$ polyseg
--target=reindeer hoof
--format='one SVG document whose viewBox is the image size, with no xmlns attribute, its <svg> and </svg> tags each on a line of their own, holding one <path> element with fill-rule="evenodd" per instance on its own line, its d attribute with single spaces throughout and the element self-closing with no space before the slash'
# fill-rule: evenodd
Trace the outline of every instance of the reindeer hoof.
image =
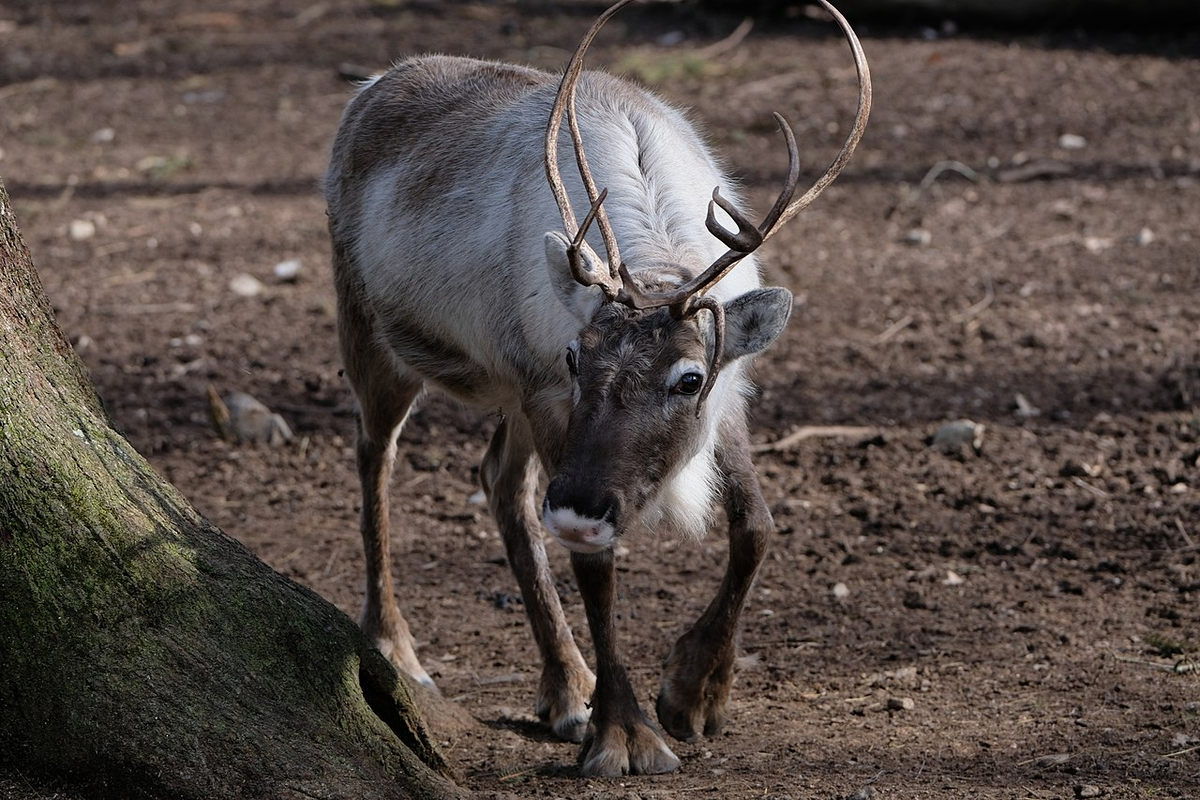
<svg viewBox="0 0 1200 800">
<path fill-rule="evenodd" d="M 564 741 L 578 743 L 584 740 L 590 716 L 590 709 L 581 702 L 578 707 L 572 707 L 555 712 L 538 707 L 538 714 L 541 719 L 548 724 L 555 736 Z"/>
<path fill-rule="evenodd" d="M 546 722 L 557 737 L 565 741 L 579 743 L 584 740 L 591 712 L 588 702 L 595 685 L 595 678 L 585 666 L 575 670 L 546 668 L 543 672 L 538 694 L 536 708 L 539 718 Z"/>
<path fill-rule="evenodd" d="M 667 733 L 681 741 L 693 741 L 702 733 L 707 737 L 719 732 L 725 722 L 725 713 L 733 682 L 733 653 L 715 654 L 704 651 L 703 641 L 688 633 L 676 643 L 667 657 L 656 704 L 656 713 L 660 724 Z"/>
<path fill-rule="evenodd" d="M 382 623 L 372 623 L 365 613 L 359 624 L 364 633 L 375 645 L 382 655 L 388 659 L 396 668 L 427 688 L 437 691 L 434 682 L 421 664 L 415 652 L 413 641 L 406 622 L 397 613 L 398 620 L 390 624 Z"/>
<path fill-rule="evenodd" d="M 440 693 L 434 681 L 429 675 L 426 674 L 421 676 L 411 676 L 421 685 L 433 691 Z"/>
<path fill-rule="evenodd" d="M 647 722 L 635 722 L 631 724 L 613 724 L 599 730 L 590 725 L 580 754 L 581 774 L 586 777 L 617 777 L 628 774 L 641 775 L 668 773 L 676 770 L 681 763 L 658 734 Z"/>
<path fill-rule="evenodd" d="M 693 704 L 681 703 L 664 689 L 660 693 L 656 706 L 656 713 L 660 724 L 667 733 L 677 740 L 688 742 L 694 742 L 701 732 L 706 736 L 712 736 L 720 732 L 725 720 L 724 704 L 700 701 Z"/>
<path fill-rule="evenodd" d="M 433 691 L 438 692 L 436 684 L 421 665 L 410 648 L 405 658 L 401 649 L 390 647 L 391 642 L 377 640 L 376 645 L 380 650 L 399 671 L 403 672 L 419 684 Z"/>
</svg>

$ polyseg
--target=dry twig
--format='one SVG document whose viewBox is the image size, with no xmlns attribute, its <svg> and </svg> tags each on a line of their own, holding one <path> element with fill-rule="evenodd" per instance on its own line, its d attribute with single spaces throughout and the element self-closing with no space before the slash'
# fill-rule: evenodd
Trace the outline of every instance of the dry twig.
<svg viewBox="0 0 1200 800">
<path fill-rule="evenodd" d="M 873 345 L 879 345 L 884 344 L 913 323 L 915 318 L 911 314 L 907 314 L 895 322 L 872 340 Z"/>
<path fill-rule="evenodd" d="M 695 50 L 694 55 L 702 59 L 712 59 L 722 56 L 738 47 L 750 32 L 754 25 L 753 18 L 747 17 L 738 25 L 730 35 L 719 41 L 705 47 Z"/>
<path fill-rule="evenodd" d="M 963 311 L 956 314 L 951 317 L 952 322 L 963 323 L 975 318 L 981 314 L 991 306 L 995 298 L 994 287 L 989 274 L 985 273 L 983 277 L 985 288 L 985 296 L 979 301 L 975 303 Z"/>
<path fill-rule="evenodd" d="M 876 432 L 874 428 L 854 426 L 803 426 L 777 441 L 752 446 L 752 452 L 776 452 L 788 449 L 806 439 L 818 437 L 866 437 Z"/>
<path fill-rule="evenodd" d="M 944 159 L 934 164 L 923 177 L 915 189 L 906 193 L 899 203 L 888 212 L 887 216 L 891 217 L 894 213 L 916 204 L 923 194 L 927 190 L 946 172 L 955 172 L 975 183 L 981 182 L 984 178 L 979 173 L 961 162 L 951 159 Z"/>
</svg>

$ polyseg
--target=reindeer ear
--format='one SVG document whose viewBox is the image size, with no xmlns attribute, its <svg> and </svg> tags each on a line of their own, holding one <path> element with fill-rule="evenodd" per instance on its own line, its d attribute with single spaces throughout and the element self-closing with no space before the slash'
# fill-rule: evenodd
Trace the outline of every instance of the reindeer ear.
<svg viewBox="0 0 1200 800">
<path fill-rule="evenodd" d="M 793 306 L 793 297 L 789 290 L 778 287 L 765 287 L 749 291 L 724 305 L 726 327 L 723 360 L 728 362 L 740 357 L 763 351 L 779 337 L 786 325 Z"/>
<path fill-rule="evenodd" d="M 544 240 L 545 253 L 550 282 L 560 302 L 580 321 L 584 323 L 589 322 L 603 300 L 602 290 L 597 286 L 584 286 L 577 282 L 572 273 L 568 256 L 569 241 L 562 232 L 552 231 L 546 234 Z M 606 269 L 605 265 L 599 262 L 589 249 L 585 248 L 580 254 L 584 261 L 584 268 L 588 273 L 599 272 Z"/>
</svg>

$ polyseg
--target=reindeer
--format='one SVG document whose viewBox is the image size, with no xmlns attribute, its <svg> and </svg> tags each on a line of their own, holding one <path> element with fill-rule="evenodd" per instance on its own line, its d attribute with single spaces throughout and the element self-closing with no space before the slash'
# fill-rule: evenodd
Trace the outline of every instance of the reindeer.
<svg viewBox="0 0 1200 800">
<path fill-rule="evenodd" d="M 388 487 L 399 432 L 415 400 L 432 387 L 470 405 L 503 412 L 481 466 L 481 482 L 519 585 L 543 665 L 535 709 L 559 738 L 581 743 L 581 772 L 592 777 L 670 772 L 680 764 L 635 697 L 616 639 L 614 543 L 634 525 L 699 537 L 708 530 L 718 500 L 728 521 L 729 561 L 720 589 L 698 621 L 676 641 L 666 658 L 656 709 L 661 728 L 680 741 L 714 733 L 722 726 L 733 677 L 738 618 L 774 526 L 750 459 L 746 404 L 749 361 L 779 337 L 794 302 L 785 288 L 761 286 L 753 252 L 814 199 L 844 167 L 862 135 L 870 106 L 870 75 L 860 44 L 844 17 L 822 0 L 850 42 L 861 88 L 854 127 L 831 166 L 804 195 L 793 201 L 800 166 L 794 135 L 783 117 L 775 115 L 789 152 L 789 171 L 781 194 L 759 226 L 742 214 L 729 180 L 683 114 L 626 81 L 582 69 L 586 51 L 605 21 L 633 0 L 620 0 L 594 21 L 559 80 L 532 68 L 445 56 L 409 58 L 362 84 L 347 107 L 333 145 L 326 186 L 342 359 L 359 407 L 357 453 L 368 586 L 360 626 L 401 671 L 432 687 L 394 596 L 389 545 Z M 543 529 L 568 550 L 595 647 L 596 674 L 585 663 L 562 611 L 543 545 Z M 563 180 L 559 139 L 570 143 L 579 176 Z M 542 468 L 550 478 L 543 500 L 538 499 Z M 573 207 L 589 209 L 579 223 Z"/>
</svg>

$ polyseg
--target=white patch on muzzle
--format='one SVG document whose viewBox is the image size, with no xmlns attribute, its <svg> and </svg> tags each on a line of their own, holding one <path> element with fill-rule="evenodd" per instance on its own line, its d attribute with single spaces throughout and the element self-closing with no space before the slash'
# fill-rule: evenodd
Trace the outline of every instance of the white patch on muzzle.
<svg viewBox="0 0 1200 800">
<path fill-rule="evenodd" d="M 566 507 L 554 509 L 545 506 L 543 512 L 543 524 L 546 530 L 561 544 L 568 549 L 579 553 L 594 554 L 611 547 L 616 537 L 615 527 L 607 521 L 594 519 L 581 516 L 571 509 Z"/>
</svg>

